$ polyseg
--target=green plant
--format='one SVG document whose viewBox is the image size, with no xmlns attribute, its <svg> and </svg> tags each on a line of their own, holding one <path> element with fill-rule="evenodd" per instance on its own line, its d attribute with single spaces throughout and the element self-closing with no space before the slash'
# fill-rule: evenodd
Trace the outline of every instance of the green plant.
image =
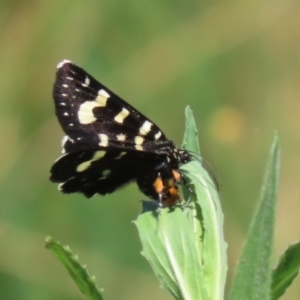
<svg viewBox="0 0 300 300">
<path fill-rule="evenodd" d="M 206 300 L 220 300 L 224 298 L 227 268 L 226 251 L 227 247 L 223 233 L 223 217 L 217 189 L 211 177 L 201 164 L 201 159 L 196 159 L 181 168 L 189 188 L 183 187 L 183 192 L 186 200 L 185 204 L 169 208 L 159 208 L 151 202 L 143 201 L 143 212 L 135 221 L 143 247 L 142 253 L 149 262 L 162 287 L 171 293 L 175 299 Z M 288 248 L 282 256 L 278 265 L 272 272 L 271 267 L 271 259 L 273 244 L 279 170 L 279 158 L 280 154 L 279 139 L 276 133 L 271 148 L 269 158 L 267 163 L 260 201 L 255 211 L 229 294 L 228 299 L 274 300 L 279 298 L 297 275 L 300 267 L 300 244 L 298 243 Z M 58 258 L 63 264 L 83 294 L 89 299 L 103 299 L 101 291 L 96 287 L 94 279 L 88 275 L 86 269 L 79 264 L 77 259 L 68 248 L 48 237 L 45 244 Z M 191 109 L 187 106 L 186 113 L 187 124 L 183 144 L 184 148 L 200 157 L 197 132 Z"/>
</svg>

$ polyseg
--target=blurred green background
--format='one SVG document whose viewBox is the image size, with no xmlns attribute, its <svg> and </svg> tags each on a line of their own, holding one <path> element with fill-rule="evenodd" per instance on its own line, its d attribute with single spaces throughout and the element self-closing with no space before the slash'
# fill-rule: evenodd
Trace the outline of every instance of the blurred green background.
<svg viewBox="0 0 300 300">
<path fill-rule="evenodd" d="M 107 197 L 96 196 L 88 200 L 80 195 L 62 195 L 48 179 L 50 166 L 60 154 L 60 141 L 63 135 L 55 116 L 51 92 L 57 63 L 63 59 L 70 59 L 84 68 L 160 126 L 168 137 L 180 145 L 184 128 L 184 107 L 189 104 L 193 109 L 198 125 L 202 154 L 213 167 L 221 182 L 221 198 L 225 216 L 225 231 L 228 247 L 230 281 L 260 190 L 264 166 L 274 131 L 279 130 L 282 146 L 282 164 L 274 259 L 291 243 L 299 239 L 300 233 L 299 203 L 300 187 L 300 11 L 299 2 L 294 0 L 276 1 L 198 1 L 163 0 L 141 1 L 27 0 L 0 1 L 0 247 L 0 299 L 84 299 L 61 265 L 44 247 L 44 239 L 48 234 L 70 246 L 79 256 L 81 262 L 86 263 L 91 274 L 96 275 L 98 286 L 104 288 L 106 299 L 172 299 L 159 285 L 147 262 L 140 254 L 141 248 L 133 222 L 140 211 L 139 199 L 145 199 L 134 183 Z M 298 278 L 282 299 L 300 299 L 300 282 Z"/>
</svg>

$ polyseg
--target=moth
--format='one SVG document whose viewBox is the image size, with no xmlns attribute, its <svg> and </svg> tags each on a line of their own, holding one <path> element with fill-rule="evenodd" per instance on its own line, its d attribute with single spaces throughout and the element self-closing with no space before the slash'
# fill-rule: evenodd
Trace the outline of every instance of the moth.
<svg viewBox="0 0 300 300">
<path fill-rule="evenodd" d="M 65 193 L 81 193 L 88 197 L 98 194 L 103 195 L 111 193 L 130 182 L 135 181 L 142 192 L 147 196 L 163 205 L 173 205 L 180 200 L 178 185 L 183 177 L 178 166 L 191 161 L 191 155 L 185 150 L 177 148 L 165 135 L 158 126 L 94 78 L 84 70 L 66 59 L 65 60 L 58 64 L 53 91 L 53 95 L 56 115 L 65 135 L 62 141 L 62 155 L 55 162 L 51 169 L 50 181 L 58 183 L 59 190 Z"/>
</svg>

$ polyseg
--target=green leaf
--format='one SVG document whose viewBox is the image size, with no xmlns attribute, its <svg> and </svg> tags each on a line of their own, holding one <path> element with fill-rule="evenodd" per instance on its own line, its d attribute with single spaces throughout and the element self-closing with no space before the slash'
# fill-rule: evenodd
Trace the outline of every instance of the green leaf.
<svg viewBox="0 0 300 300">
<path fill-rule="evenodd" d="M 204 265 L 204 270 L 206 286 L 209 295 L 209 299 L 223 299 L 224 295 L 224 288 L 226 279 L 227 267 L 227 259 L 226 255 L 227 245 L 224 239 L 223 228 L 223 214 L 221 208 L 218 192 L 211 177 L 198 161 L 194 161 L 185 165 L 181 169 L 184 173 L 194 192 L 194 220 L 200 221 L 201 227 L 199 231 L 198 228 L 197 223 L 193 221 L 193 228 L 196 236 L 200 236 L 200 232 L 202 232 L 201 240 L 196 240 L 199 256 Z"/>
<path fill-rule="evenodd" d="M 162 286 L 166 289 L 177 299 L 204 300 L 223 299 L 226 273 L 227 269 L 226 252 L 226 246 L 223 235 L 223 220 L 218 193 L 211 178 L 198 159 L 180 167 L 188 184 L 193 191 L 188 202 L 185 206 L 178 206 L 170 208 L 159 209 L 144 205 L 144 213 L 140 215 L 135 223 L 138 229 L 143 248 L 143 254 L 151 265 Z M 187 108 L 186 112 L 188 121 L 184 142 L 186 149 L 197 152 L 196 129 L 191 109 Z"/>
<path fill-rule="evenodd" d="M 200 155 L 200 149 L 198 139 L 198 132 L 196 126 L 196 125 L 191 108 L 188 105 L 185 110 L 186 124 L 186 128 L 183 140 L 182 147 L 189 151 L 193 154 L 197 154 Z"/>
<path fill-rule="evenodd" d="M 270 153 L 265 172 L 264 182 L 262 187 L 261 200 L 256 210 L 252 220 L 248 234 L 231 288 L 229 300 L 263 300 L 270 299 L 271 275 L 271 258 L 273 246 L 276 207 L 277 199 L 280 155 L 279 139 L 276 133 L 271 148 Z"/>
<path fill-rule="evenodd" d="M 162 286 L 166 289 L 177 299 L 209 299 L 206 290 L 204 283 L 203 265 L 197 256 L 197 249 L 194 241 L 195 237 L 190 225 L 189 220 L 190 209 L 182 209 L 179 207 L 174 207 L 172 211 L 168 208 L 161 209 L 158 211 L 146 212 L 139 216 L 136 223 L 143 246 L 143 250 L 142 254 L 148 259 L 156 275 L 159 279 Z"/>
<path fill-rule="evenodd" d="M 224 295 L 224 288 L 226 280 L 227 268 L 227 257 L 226 255 L 227 245 L 224 239 L 223 228 L 223 222 L 224 218 L 219 197 L 218 190 L 213 179 L 202 164 L 202 159 L 200 156 L 199 160 L 195 160 L 188 164 L 182 165 L 181 170 L 195 192 L 192 196 L 194 205 L 194 217 L 193 228 L 196 236 L 202 236 L 201 241 L 196 240 L 199 254 L 204 265 L 205 277 L 208 293 L 211 299 L 223 299 Z M 183 145 L 189 152 L 201 155 L 198 142 L 198 134 L 192 110 L 188 106 L 185 111 L 186 115 L 186 128 Z"/>
<path fill-rule="evenodd" d="M 60 261 L 64 266 L 81 292 L 85 295 L 87 299 L 94 300 L 102 300 L 104 299 L 100 290 L 96 286 L 94 278 L 89 275 L 85 267 L 81 266 L 78 261 L 78 257 L 72 254 L 70 248 L 66 246 L 62 246 L 58 241 L 54 241 L 52 237 L 46 237 L 46 248 L 51 250 L 51 251 Z"/>
<path fill-rule="evenodd" d="M 279 299 L 283 295 L 285 291 L 291 284 L 298 274 L 300 266 L 300 242 L 296 243 L 296 244 L 289 246 L 287 250 L 281 255 L 279 262 L 275 269 L 273 270 L 272 277 L 272 295 L 271 299 L 274 300 Z"/>
</svg>

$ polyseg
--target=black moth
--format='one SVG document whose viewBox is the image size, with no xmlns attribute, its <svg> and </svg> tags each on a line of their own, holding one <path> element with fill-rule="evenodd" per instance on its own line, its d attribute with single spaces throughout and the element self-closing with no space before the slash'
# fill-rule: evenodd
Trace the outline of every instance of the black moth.
<svg viewBox="0 0 300 300">
<path fill-rule="evenodd" d="M 166 205 L 172 205 L 179 200 L 178 184 L 181 178 L 178 165 L 186 163 L 191 160 L 191 156 L 187 151 L 176 148 L 172 142 L 166 138 L 163 132 L 151 121 L 95 79 L 81 68 L 69 61 L 65 60 L 58 64 L 53 93 L 57 118 L 66 135 L 62 141 L 63 155 L 57 159 L 51 169 L 50 180 L 59 184 L 59 189 L 64 193 L 81 193 L 90 198 L 95 194 L 105 195 L 111 193 L 131 181 L 136 181 L 140 189 L 145 195 Z"/>
</svg>

